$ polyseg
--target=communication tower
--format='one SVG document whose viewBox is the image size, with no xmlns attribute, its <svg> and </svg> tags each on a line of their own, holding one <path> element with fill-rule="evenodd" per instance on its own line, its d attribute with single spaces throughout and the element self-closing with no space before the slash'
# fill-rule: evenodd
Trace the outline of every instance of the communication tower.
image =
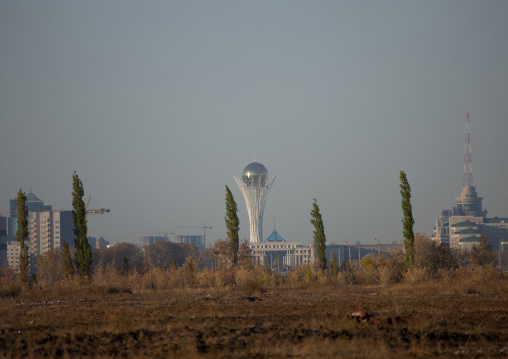
<svg viewBox="0 0 508 359">
<path fill-rule="evenodd" d="M 241 179 L 237 176 L 234 177 L 236 182 L 244 196 L 248 212 L 250 225 L 250 243 L 259 243 L 263 241 L 262 229 L 263 223 L 263 214 L 267 196 L 275 180 L 276 176 L 269 177 L 266 167 L 256 161 L 247 165 L 245 168 Z"/>
<path fill-rule="evenodd" d="M 464 170 L 463 183 L 463 187 L 474 187 L 472 173 L 472 161 L 471 154 L 470 131 L 470 126 L 469 113 L 466 114 L 465 135 L 464 160 Z"/>
<path fill-rule="evenodd" d="M 464 160 L 464 168 L 463 185 L 460 197 L 456 197 L 457 205 L 453 212 L 453 215 L 486 217 L 487 213 L 486 210 L 482 210 L 482 203 L 483 197 L 478 197 L 476 190 L 476 188 L 473 183 L 470 136 L 470 124 L 469 113 L 466 114 L 465 137 Z"/>
</svg>

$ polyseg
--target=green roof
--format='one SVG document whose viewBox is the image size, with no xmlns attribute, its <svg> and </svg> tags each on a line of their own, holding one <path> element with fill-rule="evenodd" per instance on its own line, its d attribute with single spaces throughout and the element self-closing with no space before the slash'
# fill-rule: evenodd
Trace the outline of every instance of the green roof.
<svg viewBox="0 0 508 359">
<path fill-rule="evenodd" d="M 486 223 L 508 223 L 508 218 L 499 218 L 495 217 L 493 218 L 487 218 L 483 221 Z"/>
<path fill-rule="evenodd" d="M 467 229 L 458 231 L 453 234 L 481 234 L 481 231 L 469 228 Z"/>
<path fill-rule="evenodd" d="M 480 242 L 480 238 L 478 237 L 466 237 L 458 240 L 460 241 L 458 242 L 478 242 L 478 243 Z"/>
<path fill-rule="evenodd" d="M 453 224 L 452 227 L 465 227 L 476 226 L 479 224 L 474 222 L 467 220 L 466 221 Z"/>
</svg>

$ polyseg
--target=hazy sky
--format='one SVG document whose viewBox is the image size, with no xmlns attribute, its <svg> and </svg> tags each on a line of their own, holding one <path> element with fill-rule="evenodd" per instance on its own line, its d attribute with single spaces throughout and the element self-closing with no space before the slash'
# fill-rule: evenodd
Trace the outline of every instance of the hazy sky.
<svg viewBox="0 0 508 359">
<path fill-rule="evenodd" d="M 90 207 L 111 208 L 110 214 L 89 217 L 89 234 L 115 242 L 137 242 L 140 235 L 161 233 L 198 234 L 202 231 L 176 227 L 208 225 L 207 240 L 225 237 L 225 185 L 229 186 L 239 207 L 240 239 L 249 237 L 248 216 L 244 200 L 234 180 L 254 158 L 277 177 L 266 203 L 263 237 L 272 233 L 274 216 L 278 232 L 289 241 L 311 242 L 313 229 L 309 221 L 314 196 L 319 202 L 328 241 L 374 243 L 374 236 L 384 243 L 402 239 L 402 218 L 399 171 L 404 170 L 411 186 L 415 231 L 431 233 L 440 209 L 451 209 L 460 193 L 463 175 L 465 113 L 470 112 L 473 180 L 490 216 L 508 216 L 508 1 L 82 1 L 0 1 L 0 210 L 7 211 L 19 188 L 30 190 L 56 209 L 71 209 L 72 175 L 75 170 L 85 185 L 85 197 L 92 196 Z"/>
</svg>

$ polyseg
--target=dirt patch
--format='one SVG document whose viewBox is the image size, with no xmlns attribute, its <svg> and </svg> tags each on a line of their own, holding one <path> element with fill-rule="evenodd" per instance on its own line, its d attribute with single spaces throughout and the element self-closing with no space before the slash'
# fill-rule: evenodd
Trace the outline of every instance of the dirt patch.
<svg viewBox="0 0 508 359">
<path fill-rule="evenodd" d="M 145 293 L 105 292 L 96 297 L 73 297 L 32 300 L 28 298 L 0 298 L 0 356 L 12 358 L 40 357 L 155 358 L 178 357 L 286 358 L 333 357 L 353 358 L 462 357 L 508 357 L 508 290 L 496 295 L 467 294 L 439 295 L 416 295 L 388 292 L 380 288 L 358 288 L 347 286 L 330 286 L 325 288 L 287 289 L 274 289 L 255 296 L 246 296 L 233 290 L 219 293 L 210 291 L 180 291 Z M 370 320 L 359 320 L 351 315 L 352 308 L 365 308 Z"/>
</svg>

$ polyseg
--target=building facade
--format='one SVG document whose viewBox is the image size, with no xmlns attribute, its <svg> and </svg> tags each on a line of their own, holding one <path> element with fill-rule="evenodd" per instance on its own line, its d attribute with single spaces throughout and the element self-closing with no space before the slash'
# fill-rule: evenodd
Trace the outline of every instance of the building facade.
<svg viewBox="0 0 508 359">
<path fill-rule="evenodd" d="M 9 217 L 0 216 L 0 266 L 1 266 L 7 263 L 7 247 L 8 235 L 7 237 L 8 231 L 8 219 Z"/>
<path fill-rule="evenodd" d="M 67 243 L 70 247 L 74 246 L 74 238 L 72 218 L 72 211 L 50 210 L 29 212 L 29 247 L 31 272 L 35 271 L 34 265 L 36 256 L 41 255 L 51 249 L 57 249 L 62 247 L 63 243 Z M 7 262 L 11 268 L 17 270 L 19 261 L 19 247 L 15 237 L 7 242 Z"/>
<path fill-rule="evenodd" d="M 472 173 L 469 117 L 467 113 L 466 126 L 466 140 L 464 158 L 464 177 L 462 189 L 459 197 L 455 198 L 457 205 L 450 210 L 441 210 L 440 215 L 435 222 L 434 233 L 432 239 L 440 243 L 445 243 L 454 249 L 470 250 L 474 246 L 480 244 L 481 236 L 484 234 L 488 236 L 488 240 L 493 249 L 495 250 L 501 247 L 501 243 L 508 240 L 508 218 L 500 218 L 496 217 L 492 218 L 487 218 L 487 210 L 483 209 L 483 197 L 479 197 L 473 182 Z"/>
<path fill-rule="evenodd" d="M 203 235 L 178 235 L 177 234 L 176 239 L 178 243 L 184 243 L 188 244 L 195 245 L 200 251 L 205 249 L 205 236 Z"/>
<path fill-rule="evenodd" d="M 250 244 L 250 246 L 255 262 L 264 265 L 271 265 L 272 269 L 282 266 L 286 267 L 297 266 L 303 264 L 311 264 L 314 260 L 314 253 L 311 246 L 307 246 L 300 242 L 265 242 L 259 243 Z"/>
<path fill-rule="evenodd" d="M 144 236 L 140 238 L 140 241 L 143 247 L 148 246 L 157 242 L 162 241 L 169 241 L 169 239 L 167 235 L 159 235 L 157 236 Z"/>
<path fill-rule="evenodd" d="M 29 221 L 29 236 L 28 241 L 30 257 L 30 272 L 35 273 L 35 262 L 36 256 L 43 254 L 51 249 L 61 248 L 65 242 L 70 246 L 74 246 L 74 238 L 72 218 L 72 211 L 68 210 L 52 210 L 52 206 L 46 205 L 34 194 L 31 191 L 27 196 L 26 206 L 28 207 L 29 211 L 28 217 Z M 16 272 L 19 268 L 19 246 L 16 240 L 17 224 L 17 210 L 16 199 L 10 200 L 10 211 L 11 215 L 7 220 L 6 253 L 7 264 Z"/>
<path fill-rule="evenodd" d="M 303 264 L 311 264 L 314 260 L 314 252 L 312 246 L 308 246 L 304 245 L 300 242 L 288 242 L 274 229 L 271 235 L 262 243 L 250 243 L 249 246 L 256 263 L 269 266 L 272 270 L 280 272 L 285 272 L 292 266 L 297 266 Z"/>
<path fill-rule="evenodd" d="M 101 249 L 108 248 L 110 244 L 109 241 L 105 240 L 102 236 L 97 239 L 96 240 L 95 248 L 97 249 Z"/>
</svg>

